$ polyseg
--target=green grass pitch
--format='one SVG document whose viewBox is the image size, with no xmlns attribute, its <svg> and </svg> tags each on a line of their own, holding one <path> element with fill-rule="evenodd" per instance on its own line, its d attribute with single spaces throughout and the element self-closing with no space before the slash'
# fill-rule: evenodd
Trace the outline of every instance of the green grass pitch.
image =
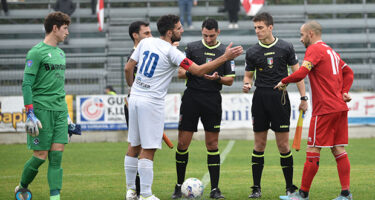
<svg viewBox="0 0 375 200">
<path fill-rule="evenodd" d="M 63 200 L 101 200 L 124 199 L 125 193 L 125 178 L 123 165 L 124 157 L 127 147 L 127 143 L 73 143 L 66 146 L 63 158 L 64 177 L 61 196 Z M 250 159 L 254 141 L 237 140 L 227 155 L 221 167 L 220 188 L 227 199 L 248 199 L 252 183 Z M 351 163 L 351 189 L 354 199 L 361 200 L 375 199 L 375 138 L 367 138 L 365 139 L 351 139 L 347 149 Z M 29 159 L 31 153 L 24 144 L 16 145 L 0 145 L 1 162 L 0 167 L 0 200 L 7 200 L 14 199 L 14 189 L 20 179 L 24 163 Z M 340 191 L 340 185 L 336 167 L 336 163 L 329 149 L 322 149 L 319 170 L 313 182 L 310 194 L 310 200 L 323 200 L 336 198 Z M 176 181 L 175 162 L 175 150 L 171 150 L 164 145 L 163 149 L 156 152 L 154 167 L 154 174 L 153 193 L 162 200 L 169 199 L 173 192 Z M 285 193 L 285 183 L 279 163 L 279 155 L 276 147 L 275 140 L 269 140 L 265 155 L 265 166 L 262 179 L 262 200 L 270 199 L 274 200 Z M 191 177 L 202 179 L 207 170 L 206 152 L 204 141 L 193 140 L 189 149 L 190 155 L 186 178 Z M 49 191 L 46 174 L 48 166 L 47 162 L 42 165 L 36 178 L 29 188 L 33 193 L 33 199 L 37 200 L 44 199 L 49 199 Z M 294 182 L 299 188 L 301 180 L 303 165 L 305 161 L 305 148 L 298 152 L 293 151 L 294 161 Z M 222 140 L 219 146 L 221 153 L 228 146 L 229 140 Z M 210 188 L 209 182 L 204 193 L 204 198 L 208 199 Z M 306 141 L 302 141 L 302 147 L 306 147 Z"/>
</svg>

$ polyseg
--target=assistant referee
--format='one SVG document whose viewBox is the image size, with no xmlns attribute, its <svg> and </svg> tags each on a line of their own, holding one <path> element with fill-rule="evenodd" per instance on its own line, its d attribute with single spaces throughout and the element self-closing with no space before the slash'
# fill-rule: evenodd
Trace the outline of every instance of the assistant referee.
<svg viewBox="0 0 375 200">
<path fill-rule="evenodd" d="M 261 198 L 261 179 L 264 162 L 264 153 L 267 141 L 267 133 L 270 128 L 275 132 L 276 140 L 280 155 L 280 163 L 284 176 L 286 184 L 286 193 L 289 194 L 296 192 L 297 187 L 293 185 L 293 159 L 289 144 L 289 135 L 290 115 L 291 109 L 288 94 L 285 89 L 282 91 L 272 89 L 280 80 L 288 76 L 288 65 L 295 71 L 299 69 L 298 61 L 292 44 L 273 36 L 272 32 L 273 28 L 273 17 L 268 13 L 264 12 L 255 16 L 253 20 L 255 31 L 258 38 L 259 42 L 248 49 L 246 53 L 246 64 L 244 80 L 243 92 L 248 93 L 252 86 L 254 74 L 256 73 L 255 85 L 256 89 L 253 96 L 252 105 L 252 113 L 254 137 L 254 147 L 252 155 L 252 169 L 253 181 L 252 192 L 248 198 Z M 301 98 L 299 109 L 307 111 L 307 98 L 305 95 L 305 86 L 302 80 L 297 85 Z"/>
</svg>

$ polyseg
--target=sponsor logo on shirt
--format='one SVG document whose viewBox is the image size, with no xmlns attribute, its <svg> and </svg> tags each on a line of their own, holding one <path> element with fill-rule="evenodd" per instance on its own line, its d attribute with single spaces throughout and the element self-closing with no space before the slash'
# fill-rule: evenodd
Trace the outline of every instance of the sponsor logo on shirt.
<svg viewBox="0 0 375 200">
<path fill-rule="evenodd" d="M 33 63 L 33 61 L 31 60 L 27 60 L 26 64 L 27 62 L 27 67 L 31 67 Z"/>
<path fill-rule="evenodd" d="M 210 52 L 205 52 L 204 55 L 215 56 L 215 54 Z"/>
</svg>

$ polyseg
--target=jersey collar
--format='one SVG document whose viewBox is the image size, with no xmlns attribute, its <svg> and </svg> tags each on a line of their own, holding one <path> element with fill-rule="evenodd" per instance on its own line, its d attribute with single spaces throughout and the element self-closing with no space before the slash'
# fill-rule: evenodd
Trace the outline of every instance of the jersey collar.
<svg viewBox="0 0 375 200">
<path fill-rule="evenodd" d="M 219 45 L 220 47 L 221 42 L 217 40 L 217 44 L 214 46 L 207 46 L 209 45 L 205 44 L 204 39 L 202 39 L 202 43 L 206 48 L 210 49 L 214 49 L 218 47 Z"/>
<path fill-rule="evenodd" d="M 259 41 L 259 45 L 262 47 L 266 48 L 270 48 L 275 45 L 278 41 L 278 40 L 277 36 L 274 41 L 275 42 L 271 42 L 273 43 L 267 45 L 262 43 Z"/>
</svg>

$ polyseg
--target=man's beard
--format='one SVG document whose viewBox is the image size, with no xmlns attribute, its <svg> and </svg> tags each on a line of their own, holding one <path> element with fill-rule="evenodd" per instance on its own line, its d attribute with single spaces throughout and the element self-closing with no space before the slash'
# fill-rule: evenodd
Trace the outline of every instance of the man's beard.
<svg viewBox="0 0 375 200">
<path fill-rule="evenodd" d="M 181 39 L 181 37 L 174 36 L 176 35 L 174 34 L 173 34 L 171 39 L 172 43 L 177 42 L 175 41 L 180 41 Z"/>
</svg>

